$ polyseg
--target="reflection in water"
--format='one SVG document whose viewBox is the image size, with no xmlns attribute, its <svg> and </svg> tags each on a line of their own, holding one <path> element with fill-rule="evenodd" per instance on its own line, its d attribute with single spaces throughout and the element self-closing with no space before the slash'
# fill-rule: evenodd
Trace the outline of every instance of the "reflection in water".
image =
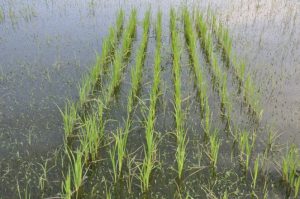
<svg viewBox="0 0 300 199">
<path fill-rule="evenodd" d="M 115 21 L 115 14 L 119 8 L 127 10 L 137 6 L 140 19 L 146 9 L 151 5 L 153 16 L 158 7 L 162 8 L 166 17 L 170 5 L 183 5 L 185 1 L 153 1 L 149 0 L 109 1 L 81 0 L 67 1 L 37 0 L 25 1 L 19 0 L 9 1 L 3 0 L 0 4 L 0 130 L 0 168 L 6 168 L 0 173 L 11 173 L 24 167 L 18 161 L 35 161 L 38 156 L 47 156 L 47 151 L 53 151 L 62 144 L 62 124 L 58 107 L 63 107 L 66 98 L 77 99 L 77 86 L 81 77 L 95 61 L 95 52 L 100 52 L 102 37 L 107 34 L 108 27 Z M 216 0 L 211 2 L 194 1 L 196 5 L 205 10 L 209 7 L 215 11 L 224 24 L 228 26 L 234 40 L 234 48 L 238 55 L 246 60 L 248 72 L 253 73 L 262 94 L 262 101 L 264 109 L 264 121 L 274 124 L 274 129 L 283 134 L 282 141 L 294 141 L 300 146 L 299 122 L 300 118 L 300 88 L 299 84 L 300 76 L 300 20 L 299 16 L 300 4 L 296 1 L 281 1 L 275 0 L 246 2 L 241 0 L 227 1 Z M 8 186 L 1 183 L 1 190 L 5 193 L 10 193 Z M 12 184 L 16 184 L 13 178 Z"/>
</svg>

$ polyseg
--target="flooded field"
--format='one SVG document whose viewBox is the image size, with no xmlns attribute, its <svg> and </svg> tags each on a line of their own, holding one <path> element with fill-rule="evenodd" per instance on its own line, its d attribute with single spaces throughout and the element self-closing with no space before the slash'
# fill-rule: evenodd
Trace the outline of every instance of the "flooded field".
<svg viewBox="0 0 300 199">
<path fill-rule="evenodd" d="M 0 3 L 0 198 L 298 198 L 300 159 L 298 152 L 300 145 L 300 15 L 300 2 L 295 0 L 244 1 L 240 0 L 228 1 L 146 1 L 130 0 L 126 1 L 78 0 L 69 1 L 5 0 Z"/>
</svg>

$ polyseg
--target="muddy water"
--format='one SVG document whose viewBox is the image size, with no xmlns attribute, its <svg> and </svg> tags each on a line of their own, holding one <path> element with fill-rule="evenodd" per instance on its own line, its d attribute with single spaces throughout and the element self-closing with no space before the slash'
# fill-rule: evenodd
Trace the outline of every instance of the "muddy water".
<svg viewBox="0 0 300 199">
<path fill-rule="evenodd" d="M 63 108 L 66 99 L 78 100 L 78 87 L 82 74 L 86 73 L 95 60 L 95 52 L 101 52 L 101 40 L 107 33 L 108 27 L 114 23 L 117 10 L 122 7 L 128 15 L 130 8 L 134 6 L 138 8 L 139 17 L 141 20 L 145 10 L 151 5 L 154 16 L 156 8 L 161 7 L 164 13 L 164 18 L 168 21 L 167 15 L 170 5 L 179 6 L 186 1 L 123 1 L 83 0 L 67 1 L 47 1 L 30 0 L 25 2 L 20 0 L 6 1 L 0 2 L 0 8 L 4 14 L 4 18 L 0 20 L 0 172 L 1 176 L 0 187 L 0 196 L 8 197 L 14 194 L 15 187 L 19 182 L 28 181 L 28 176 L 32 176 L 36 168 L 41 169 L 37 164 L 53 154 L 63 143 L 63 135 L 62 122 L 58 107 Z M 262 93 L 262 103 L 264 110 L 263 122 L 272 125 L 275 131 L 282 134 L 281 142 L 294 141 L 300 146 L 300 134 L 299 130 L 300 114 L 300 15 L 300 5 L 298 1 L 281 1 L 277 0 L 257 1 L 216 1 L 205 3 L 194 1 L 203 10 L 210 6 L 228 27 L 233 38 L 234 50 L 241 57 L 245 58 L 247 65 L 247 71 L 252 73 Z"/>
</svg>

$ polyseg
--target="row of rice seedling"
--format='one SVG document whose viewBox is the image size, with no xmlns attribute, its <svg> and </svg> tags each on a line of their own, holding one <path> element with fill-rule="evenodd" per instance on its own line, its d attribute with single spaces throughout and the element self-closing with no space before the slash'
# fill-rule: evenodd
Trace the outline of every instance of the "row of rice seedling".
<svg viewBox="0 0 300 199">
<path fill-rule="evenodd" d="M 103 72 L 103 69 L 111 60 L 112 51 L 113 52 L 121 34 L 123 29 L 124 13 L 121 9 L 118 14 L 116 24 L 116 28 L 110 28 L 109 34 L 103 41 L 102 47 L 102 51 L 101 56 L 97 55 L 97 59 L 96 64 L 92 68 L 90 74 L 83 77 L 82 83 L 79 87 L 79 100 L 78 105 L 72 102 L 68 102 L 65 106 L 65 110 L 61 112 L 63 117 L 65 138 L 72 136 L 73 130 L 77 120 L 78 120 L 77 115 L 78 110 L 82 108 L 84 104 L 88 101 L 89 96 L 94 88 L 98 80 L 101 76 Z"/>
<path fill-rule="evenodd" d="M 223 73 L 218 63 L 217 57 L 214 52 L 213 49 L 213 42 L 211 34 L 207 26 L 206 22 L 205 22 L 201 13 L 198 13 L 196 19 L 196 26 L 198 31 L 198 35 L 201 40 L 201 44 L 204 51 L 207 59 L 211 66 L 212 73 L 213 77 L 212 80 L 214 84 L 218 87 L 218 93 L 220 97 L 221 103 L 221 107 L 223 111 L 224 116 L 229 124 L 231 117 L 232 103 L 229 97 L 227 85 L 227 77 L 226 73 Z"/>
<path fill-rule="evenodd" d="M 202 90 L 202 95 L 200 98 L 201 103 L 203 103 L 202 108 L 204 113 L 204 117 L 202 119 L 202 124 L 205 134 L 205 138 L 209 140 L 209 151 L 208 156 L 210 160 L 213 171 L 215 173 L 217 167 L 217 163 L 220 145 L 221 143 L 218 134 L 218 129 L 212 129 L 212 123 L 211 119 L 212 113 L 211 114 L 208 101 L 208 97 L 206 93 L 207 88 L 204 82 L 204 76 L 199 64 L 199 57 L 196 51 L 196 34 L 192 25 L 189 12 L 186 7 L 183 11 L 183 16 L 185 31 L 185 35 L 189 50 L 190 57 L 196 73 L 200 73 L 197 82 L 201 92 Z"/>
<path fill-rule="evenodd" d="M 139 48 L 136 57 L 135 69 L 134 67 L 132 71 L 131 69 L 131 89 L 129 92 L 127 110 L 128 114 L 131 114 L 133 106 L 134 99 L 138 92 L 141 82 L 142 78 L 142 74 L 144 62 L 145 60 L 149 34 L 150 20 L 150 10 L 148 10 L 145 15 L 145 17 L 143 21 L 143 32 L 141 44 Z"/>
<path fill-rule="evenodd" d="M 195 33 L 188 13 L 187 8 L 185 8 L 183 12 L 184 28 L 185 36 L 188 46 L 189 54 L 192 64 L 193 68 L 196 78 L 196 83 L 198 88 L 200 100 L 201 110 L 202 108 L 202 114 L 204 109 L 207 92 L 207 88 L 206 84 L 205 77 L 202 70 L 201 69 L 199 61 L 199 56 L 196 49 L 196 45 L 197 45 Z"/>
<path fill-rule="evenodd" d="M 232 65 L 234 73 L 239 82 L 239 86 L 241 87 L 243 96 L 245 101 L 249 108 L 258 118 L 259 119 L 262 117 L 263 111 L 261 107 L 260 106 L 260 99 L 259 95 L 250 75 L 251 74 L 249 74 L 245 76 L 245 62 L 243 61 L 237 61 L 237 57 L 233 51 L 232 48 L 232 40 L 230 36 L 229 37 L 229 32 L 227 28 L 226 28 L 218 21 L 214 15 L 212 15 L 212 29 L 216 36 L 218 41 L 222 47 L 224 56 L 228 65 Z"/>
<path fill-rule="evenodd" d="M 178 34 L 176 28 L 176 18 L 175 14 L 174 9 L 171 9 L 170 14 L 170 28 L 172 45 L 173 65 L 173 71 L 174 93 L 175 103 L 174 101 L 175 111 L 176 131 L 175 135 L 176 135 L 177 146 L 176 153 L 177 167 L 178 177 L 180 181 L 182 178 L 184 168 L 184 164 L 186 157 L 186 148 L 188 141 L 187 143 L 186 134 L 184 128 L 183 113 L 182 108 L 181 81 L 181 77 L 180 56 L 181 56 L 180 49 L 181 49 Z"/>
<path fill-rule="evenodd" d="M 98 99 L 98 113 L 86 116 L 85 120 L 82 126 L 82 133 L 79 137 L 79 145 L 75 153 L 70 150 L 66 147 L 66 151 L 69 157 L 70 161 L 70 165 L 69 170 L 72 170 L 67 175 L 63 184 L 64 197 L 68 198 L 75 193 L 77 199 L 78 195 L 79 197 L 80 188 L 84 180 L 84 174 L 87 170 L 84 172 L 85 168 L 89 167 L 90 161 L 95 161 L 100 147 L 100 142 L 103 136 L 104 130 L 103 109 L 107 106 L 109 102 L 113 92 L 119 84 L 121 80 L 121 74 L 123 59 L 125 59 L 130 51 L 131 44 L 133 40 L 133 36 L 135 35 L 136 19 L 136 12 L 134 9 L 131 13 L 130 20 L 128 26 L 127 26 L 123 35 L 123 41 L 121 51 L 118 50 L 115 56 L 113 65 L 112 78 L 108 87 L 108 90 L 103 92 L 104 99 L 103 100 Z M 66 188 L 71 188 L 74 187 L 74 190 L 66 190 Z"/>
<path fill-rule="evenodd" d="M 143 35 L 141 43 L 136 56 L 136 62 L 135 67 L 132 67 L 131 72 L 131 90 L 129 91 L 127 109 L 127 114 L 128 112 L 127 118 L 124 129 L 118 129 L 114 137 L 115 143 L 113 147 L 109 153 L 112 164 L 114 181 L 116 184 L 121 177 L 123 166 L 124 159 L 126 155 L 126 148 L 128 136 L 130 129 L 131 124 L 130 115 L 133 109 L 134 98 L 137 94 L 141 79 L 142 74 L 142 70 L 144 63 L 145 57 L 145 53 L 147 48 L 149 28 L 150 26 L 150 11 L 147 11 L 144 18 L 143 23 Z"/>
<path fill-rule="evenodd" d="M 155 124 L 156 106 L 159 95 L 159 89 L 161 74 L 160 76 L 161 52 L 162 20 L 162 14 L 159 10 L 157 17 L 157 22 L 155 27 L 156 31 L 156 46 L 155 53 L 154 68 L 154 72 L 153 83 L 150 95 L 150 103 L 148 115 L 146 121 L 145 128 L 146 142 L 146 146 L 144 147 L 145 155 L 143 162 L 140 169 L 140 174 L 139 178 L 141 185 L 141 189 L 144 193 L 149 190 L 150 182 L 150 177 L 152 172 L 155 167 L 156 158 L 157 144 L 157 140 L 155 137 L 155 132 L 154 128 Z"/>
</svg>

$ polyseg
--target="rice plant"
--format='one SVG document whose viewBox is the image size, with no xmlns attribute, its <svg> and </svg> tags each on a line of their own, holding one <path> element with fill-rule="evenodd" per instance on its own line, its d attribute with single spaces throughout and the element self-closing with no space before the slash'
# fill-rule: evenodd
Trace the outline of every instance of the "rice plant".
<svg viewBox="0 0 300 199">
<path fill-rule="evenodd" d="M 141 185 L 142 192 L 148 192 L 150 184 L 150 177 L 151 173 L 155 166 L 156 152 L 157 148 L 156 139 L 154 133 L 155 115 L 156 109 L 156 105 L 159 94 L 160 75 L 160 71 L 161 57 L 160 58 L 161 50 L 161 23 L 161 12 L 159 11 L 157 16 L 156 31 L 156 45 L 154 65 L 154 74 L 153 83 L 150 95 L 150 105 L 145 128 L 146 144 L 144 148 L 145 152 L 145 156 L 142 164 L 140 170 L 140 175 L 139 177 Z"/>
</svg>

